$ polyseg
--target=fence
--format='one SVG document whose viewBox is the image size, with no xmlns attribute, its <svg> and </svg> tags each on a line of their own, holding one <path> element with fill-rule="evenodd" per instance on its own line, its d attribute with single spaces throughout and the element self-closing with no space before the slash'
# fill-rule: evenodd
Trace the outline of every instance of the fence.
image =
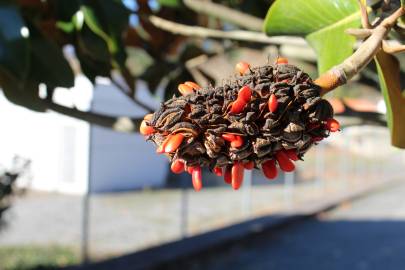
<svg viewBox="0 0 405 270">
<path fill-rule="evenodd" d="M 84 258 L 98 259 L 134 251 L 219 228 L 254 217 L 292 211 L 298 205 L 315 200 L 327 200 L 330 196 L 365 186 L 403 177 L 403 166 L 405 162 L 405 156 L 402 151 L 389 146 L 389 137 L 387 129 L 372 127 L 363 127 L 359 128 L 347 128 L 339 134 L 333 134 L 331 139 L 321 143 L 309 151 L 305 157 L 305 162 L 297 162 L 297 170 L 292 173 L 281 173 L 276 181 L 267 181 L 259 171 L 245 171 L 245 180 L 240 190 L 235 192 L 219 178 L 207 173 L 203 178 L 207 186 L 197 193 L 191 187 L 189 175 L 176 176 L 172 182 L 179 187 L 160 190 L 149 190 L 111 195 L 92 195 L 84 200 L 86 206 L 83 219 L 82 249 Z"/>
</svg>

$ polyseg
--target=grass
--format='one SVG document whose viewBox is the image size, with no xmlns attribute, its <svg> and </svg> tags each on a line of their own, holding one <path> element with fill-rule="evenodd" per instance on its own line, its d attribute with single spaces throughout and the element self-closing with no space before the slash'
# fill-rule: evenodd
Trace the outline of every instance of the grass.
<svg viewBox="0 0 405 270">
<path fill-rule="evenodd" d="M 72 248 L 57 246 L 35 246 L 32 245 L 28 246 L 4 247 L 0 247 L 0 270 L 34 270 L 54 269 L 56 268 L 80 263 L 78 254 Z"/>
</svg>

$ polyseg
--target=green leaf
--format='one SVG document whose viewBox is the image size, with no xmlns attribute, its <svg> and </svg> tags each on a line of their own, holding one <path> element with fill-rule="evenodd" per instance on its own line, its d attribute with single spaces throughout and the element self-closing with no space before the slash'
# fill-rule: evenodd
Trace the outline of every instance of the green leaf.
<svg viewBox="0 0 405 270">
<path fill-rule="evenodd" d="M 49 0 L 46 2 L 50 3 L 53 8 L 55 16 L 56 16 L 57 20 L 67 22 L 71 21 L 72 17 L 74 16 L 76 12 L 80 10 L 80 0 Z"/>
<path fill-rule="evenodd" d="M 61 48 L 57 46 L 54 42 L 45 38 L 34 26 L 30 27 L 31 35 L 31 62 L 30 79 L 31 79 L 39 83 L 44 83 L 49 87 L 72 87 L 74 84 L 74 74 L 69 64 L 64 56 Z"/>
<path fill-rule="evenodd" d="M 6 72 L 0 70 L 0 84 L 2 88 L 4 94 L 7 99 L 17 105 L 25 107 L 32 110 L 42 112 L 46 110 L 46 109 L 40 101 L 38 94 L 38 84 L 29 80 L 21 81 Z"/>
<path fill-rule="evenodd" d="M 163 6 L 174 7 L 179 7 L 181 3 L 180 0 L 158 0 L 159 4 Z"/>
<path fill-rule="evenodd" d="M 56 27 L 67 33 L 72 33 L 75 29 L 75 24 L 72 22 L 57 21 L 56 23 Z"/>
<path fill-rule="evenodd" d="M 402 89 L 400 83 L 400 69 L 398 60 L 393 56 L 384 52 L 381 50 L 375 58 L 377 65 L 377 69 L 379 76 L 381 90 L 383 94 L 387 109 L 387 121 L 391 134 L 391 141 L 392 145 L 401 148 L 405 148 L 405 98 L 402 93 Z"/>
<path fill-rule="evenodd" d="M 353 47 L 356 41 L 355 37 L 345 34 L 344 31 L 349 28 L 357 28 L 360 24 L 357 17 L 355 20 L 349 20 L 339 23 L 339 25 L 334 25 L 330 28 L 324 28 L 318 31 L 312 33 L 306 36 L 306 38 L 310 45 L 314 48 L 317 53 L 318 57 L 318 70 L 319 74 L 324 73 L 332 67 L 345 60 L 349 56 L 353 53 Z"/>
<path fill-rule="evenodd" d="M 318 69 L 320 73 L 324 72 L 333 66 L 339 63 L 353 52 L 354 38 L 344 33 L 344 29 L 357 27 L 361 24 L 359 8 L 357 0 L 276 0 L 269 10 L 266 17 L 264 25 L 264 29 L 267 35 L 296 35 L 305 36 L 318 55 Z"/>
<path fill-rule="evenodd" d="M 110 59 L 112 67 L 118 69 L 123 73 L 126 68 L 126 59 L 127 57 L 123 40 L 123 33 L 128 28 L 130 11 L 123 5 L 122 1 L 116 0 L 104 1 L 106 0 L 83 0 L 84 5 L 81 7 L 84 17 L 85 24 L 97 35 L 104 40 L 112 57 Z"/>
<path fill-rule="evenodd" d="M 139 76 L 145 72 L 148 67 L 152 65 L 154 60 L 153 59 L 144 49 L 133 47 L 128 47 L 126 50 L 128 57 L 126 61 L 126 65 L 132 75 Z"/>
<path fill-rule="evenodd" d="M 0 67 L 11 73 L 22 81 L 27 75 L 29 64 L 29 42 L 27 36 L 23 37 L 22 33 L 29 34 L 22 18 L 17 8 L 14 6 L 4 3 L 0 3 Z"/>
</svg>

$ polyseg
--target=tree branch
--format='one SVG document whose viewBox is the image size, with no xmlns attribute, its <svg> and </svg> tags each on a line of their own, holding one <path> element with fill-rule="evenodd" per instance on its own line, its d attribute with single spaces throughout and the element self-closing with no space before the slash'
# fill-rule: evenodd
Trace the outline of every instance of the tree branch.
<svg viewBox="0 0 405 270">
<path fill-rule="evenodd" d="M 190 36 L 204 38 L 228 39 L 233 40 L 252 42 L 262 43 L 269 44 L 287 44 L 307 46 L 304 39 L 297 37 L 277 36 L 279 37 L 268 37 L 263 33 L 248 31 L 239 30 L 229 31 L 224 31 L 196 26 L 190 26 L 176 23 L 153 15 L 149 16 L 149 21 L 156 27 L 172 33 L 186 36 Z"/>
<path fill-rule="evenodd" d="M 321 95 L 323 95 L 335 89 L 339 86 L 344 84 L 363 69 L 374 57 L 382 48 L 382 43 L 389 32 L 396 22 L 398 18 L 405 14 L 405 8 L 401 7 L 375 27 L 372 29 L 372 33 L 369 38 L 365 40 L 355 52 L 342 63 L 332 68 L 328 71 L 320 76 L 315 82 L 317 84 L 322 88 Z"/>
<path fill-rule="evenodd" d="M 153 108 L 149 107 L 149 106 L 138 99 L 133 95 L 129 92 L 121 85 L 114 79 L 110 77 L 110 79 L 113 85 L 115 86 L 126 96 L 133 102 L 145 110 L 149 113 L 153 112 L 154 110 Z"/>
<path fill-rule="evenodd" d="M 115 131 L 132 133 L 133 132 L 138 132 L 143 118 L 131 118 L 127 116 L 117 116 L 117 117 L 101 114 L 91 112 L 87 112 L 81 111 L 76 109 L 63 106 L 48 100 L 40 100 L 40 103 L 50 110 L 72 117 L 77 119 L 86 121 L 90 123 L 115 130 Z"/>
<path fill-rule="evenodd" d="M 208 1 L 194 0 L 184 0 L 183 3 L 189 8 L 193 10 L 197 13 L 200 13 L 215 17 L 246 29 L 257 31 L 261 32 L 263 28 L 263 20 L 254 16 L 243 13 L 225 6 Z"/>
</svg>

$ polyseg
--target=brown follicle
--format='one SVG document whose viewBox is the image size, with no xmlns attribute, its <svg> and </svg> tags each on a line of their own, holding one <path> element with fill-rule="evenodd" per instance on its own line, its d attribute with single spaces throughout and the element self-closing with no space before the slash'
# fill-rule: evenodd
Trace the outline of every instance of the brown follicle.
<svg viewBox="0 0 405 270">
<path fill-rule="evenodd" d="M 292 161 L 288 161 L 284 152 L 289 151 L 295 153 L 294 160 L 301 159 L 307 150 L 318 141 L 329 136 L 330 131 L 325 126 L 326 120 L 333 118 L 333 110 L 329 102 L 319 97 L 322 89 L 305 73 L 297 67 L 284 62 L 258 67 L 250 68 L 248 73 L 241 75 L 221 86 L 215 87 L 211 86 L 195 89 L 187 95 L 181 95 L 164 102 L 161 106 L 153 115 L 148 117 L 150 125 L 156 132 L 147 137 L 153 141 L 161 152 L 166 152 L 171 162 L 177 162 L 174 167 L 174 172 L 181 171 L 181 167 L 176 160 L 181 160 L 186 167 L 208 167 L 213 171 L 216 167 L 217 174 L 221 168 L 224 173 L 226 182 L 232 182 L 229 175 L 234 167 L 235 175 L 233 185 L 235 189 L 239 188 L 242 180 L 240 176 L 245 164 L 249 164 L 248 168 L 261 168 L 266 161 L 266 177 L 276 177 L 273 165 L 288 171 L 293 169 Z M 319 78 L 320 84 L 335 86 L 339 83 L 333 76 Z M 200 174 L 195 172 L 194 183 L 200 188 Z M 238 100 L 242 103 L 238 108 L 235 104 Z"/>
</svg>

